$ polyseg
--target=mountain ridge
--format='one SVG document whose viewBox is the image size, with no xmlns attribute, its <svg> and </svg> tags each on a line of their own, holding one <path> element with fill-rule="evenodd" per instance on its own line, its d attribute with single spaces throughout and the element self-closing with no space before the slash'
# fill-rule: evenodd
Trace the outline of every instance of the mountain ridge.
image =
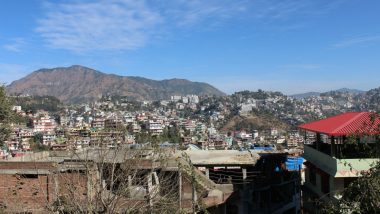
<svg viewBox="0 0 380 214">
<path fill-rule="evenodd" d="M 104 95 L 117 95 L 124 96 L 139 100 L 151 100 L 168 99 L 173 95 L 188 95 L 186 94 L 225 96 L 225 93 L 206 83 L 198 82 L 194 82 L 184 79 L 175 78 L 162 80 L 154 80 L 143 77 L 133 76 L 124 76 L 113 74 L 107 74 L 97 70 L 79 65 L 73 65 L 69 67 L 59 67 L 48 69 L 44 68 L 33 72 L 25 77 L 15 81 L 6 87 L 8 94 L 18 94 L 43 95 L 55 96 L 65 103 L 76 103 L 92 101 L 96 101 Z"/>
<path fill-rule="evenodd" d="M 309 92 L 294 94 L 288 96 L 293 97 L 299 99 L 306 98 L 314 96 L 320 96 L 322 94 L 332 92 L 340 92 L 347 93 L 358 94 L 362 94 L 366 93 L 366 91 L 357 89 L 343 88 L 339 88 L 339 89 L 327 91 L 325 92 Z"/>
</svg>

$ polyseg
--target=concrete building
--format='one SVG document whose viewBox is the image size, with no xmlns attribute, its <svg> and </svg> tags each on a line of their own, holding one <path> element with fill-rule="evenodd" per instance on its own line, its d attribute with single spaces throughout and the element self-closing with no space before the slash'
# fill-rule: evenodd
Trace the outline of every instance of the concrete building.
<svg viewBox="0 0 380 214">
<path fill-rule="evenodd" d="M 203 123 L 199 122 L 195 124 L 197 125 L 196 126 L 195 131 L 198 133 L 205 133 L 207 129 L 207 126 Z"/>
<path fill-rule="evenodd" d="M 186 104 L 189 103 L 189 98 L 187 97 L 182 97 L 182 103 Z"/>
<path fill-rule="evenodd" d="M 163 131 L 163 127 L 162 123 L 161 123 L 158 121 L 153 120 L 149 120 L 148 127 L 148 131 L 153 135 L 158 135 L 162 133 Z"/>
<path fill-rule="evenodd" d="M 199 103 L 199 97 L 196 95 L 189 95 L 187 96 L 188 98 L 190 103 L 197 104 Z"/>
<path fill-rule="evenodd" d="M 209 213 L 234 213 L 238 214 L 253 213 L 300 213 L 300 181 L 297 171 L 291 171 L 286 169 L 285 164 L 287 158 L 285 153 L 265 152 L 242 152 L 234 150 L 215 150 L 211 151 L 199 150 L 186 151 L 194 166 L 199 170 L 203 172 L 205 176 L 217 184 L 232 184 L 234 192 L 227 198 L 225 203 L 216 207 L 211 207 L 208 209 Z"/>
<path fill-rule="evenodd" d="M 22 110 L 22 107 L 20 106 L 12 106 L 12 111 L 19 112 L 23 111 Z"/>
<path fill-rule="evenodd" d="M 100 151 L 96 149 L 76 153 L 76 159 L 71 158 L 69 153 L 58 151 L 37 153 L 32 155 L 14 158 L 7 161 L 0 161 L 0 202 L 1 210 L 7 213 L 49 213 L 53 210 L 58 209 L 66 212 L 82 210 L 91 211 L 97 213 L 112 208 L 111 213 L 127 213 L 132 211 L 137 212 L 148 213 L 153 209 L 160 213 L 158 205 L 163 197 L 172 198 L 164 203 L 166 209 L 171 208 L 189 213 L 200 211 L 200 205 L 206 209 L 210 207 L 221 205 L 232 192 L 232 185 L 218 185 L 209 180 L 200 171 L 191 171 L 190 165 L 182 170 L 174 159 L 164 164 L 158 161 L 159 157 L 150 151 L 134 153 L 137 151 L 107 149 Z M 112 169 L 118 169 L 113 171 L 115 176 L 112 180 L 107 172 Z M 197 181 L 192 177 L 192 173 L 196 173 Z M 119 181 L 114 182 L 115 178 L 123 178 Z M 189 163 L 182 161 L 182 166 Z M 111 204 L 102 205 L 105 201 Z M 172 207 L 168 207 L 168 203 L 172 203 Z"/>
<path fill-rule="evenodd" d="M 176 95 L 172 96 L 171 97 L 171 101 L 176 102 L 177 102 L 182 99 L 182 96 Z"/>
<path fill-rule="evenodd" d="M 141 130 L 141 126 L 136 122 L 134 122 L 132 126 L 133 133 L 140 133 Z"/>
<path fill-rule="evenodd" d="M 126 213 L 132 207 L 143 213 L 153 210 L 159 214 L 160 202 L 163 197 L 169 200 L 163 201 L 167 208 L 168 202 L 174 213 L 178 211 L 189 213 L 199 212 L 206 209 L 208 213 L 296 213 L 300 212 L 299 199 L 299 180 L 296 172 L 287 171 L 283 166 L 287 155 L 283 153 L 259 153 L 255 152 L 227 150 L 223 151 L 186 151 L 186 159 L 183 155 L 183 151 L 173 152 L 170 148 L 161 154 L 145 148 L 141 151 L 122 148 L 118 149 L 110 149 L 97 147 L 76 151 L 74 157 L 72 152 L 54 151 L 37 153 L 13 158 L 6 161 L 0 161 L 0 205 L 5 212 L 14 213 L 46 213 L 51 209 L 59 209 L 67 212 L 83 209 L 94 212 L 99 212 L 107 210 L 98 199 L 105 201 L 112 200 L 113 213 Z M 113 182 L 116 178 L 121 178 L 123 182 Z M 161 162 L 162 154 L 167 157 L 165 161 Z"/>
<path fill-rule="evenodd" d="M 42 135 L 42 144 L 45 145 L 51 145 L 53 144 L 55 139 L 56 139 L 56 136 L 54 132 L 44 132 Z"/>
<path fill-rule="evenodd" d="M 49 132 L 54 131 L 55 127 L 56 129 L 56 124 L 53 118 L 48 117 L 44 116 L 40 118 L 37 118 L 33 119 L 33 130 L 35 133 L 40 132 Z"/>
<path fill-rule="evenodd" d="M 247 133 L 247 132 L 243 130 L 243 131 L 238 132 L 236 135 L 236 137 L 243 140 L 252 139 L 252 133 Z"/>
<path fill-rule="evenodd" d="M 300 126 L 301 129 L 306 131 L 316 133 L 316 137 L 313 142 L 304 146 L 304 156 L 307 161 L 305 173 L 306 181 L 305 180 L 304 203 L 305 209 L 311 211 L 318 208 L 311 202 L 315 201 L 336 202 L 341 196 L 342 191 L 353 181 L 357 179 L 364 172 L 368 171 L 372 167 L 370 165 L 380 160 L 373 157 L 371 150 L 376 144 L 373 135 L 379 134 L 378 126 L 380 122 L 378 115 L 373 118 L 378 118 L 372 121 L 373 113 L 367 112 L 350 112 L 306 124 Z M 352 139 L 348 136 L 356 136 Z M 348 142 L 354 139 L 354 142 Z"/>
<path fill-rule="evenodd" d="M 195 131 L 196 127 L 196 121 L 192 120 L 185 120 L 181 122 L 181 127 L 185 130 L 189 130 L 191 132 Z"/>
<path fill-rule="evenodd" d="M 105 119 L 103 118 L 96 118 L 94 119 L 93 119 L 91 123 L 91 127 L 99 129 L 103 129 L 105 126 Z"/>
<path fill-rule="evenodd" d="M 130 124 L 134 122 L 135 121 L 135 117 L 134 116 L 130 114 L 126 114 L 125 116 L 124 114 L 124 121 L 126 124 Z"/>
<path fill-rule="evenodd" d="M 124 128 L 123 121 L 117 118 L 109 118 L 105 120 L 105 129 L 110 129 L 114 130 L 118 129 L 122 129 Z"/>
</svg>

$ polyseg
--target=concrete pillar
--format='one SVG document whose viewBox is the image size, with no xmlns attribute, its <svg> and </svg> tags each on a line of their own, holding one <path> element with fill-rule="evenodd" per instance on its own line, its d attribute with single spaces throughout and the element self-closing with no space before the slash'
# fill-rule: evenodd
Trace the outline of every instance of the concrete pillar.
<svg viewBox="0 0 380 214">
<path fill-rule="evenodd" d="M 193 178 L 192 187 L 192 193 L 193 209 L 193 214 L 194 214 L 198 213 L 196 212 L 197 196 L 195 181 Z"/>
<path fill-rule="evenodd" d="M 53 174 L 54 184 L 54 191 L 55 195 L 54 196 L 54 200 L 58 199 L 59 195 L 59 187 L 58 174 L 56 173 Z"/>
<path fill-rule="evenodd" d="M 335 147 L 335 138 L 333 135 L 331 138 L 331 145 L 330 143 L 331 147 L 331 156 L 334 157 L 336 156 Z"/>
<path fill-rule="evenodd" d="M 335 181 L 334 183 L 335 179 L 334 176 L 329 175 L 329 192 L 332 194 L 328 197 L 332 197 L 330 198 L 334 197 L 335 194 L 337 194 L 337 192 L 333 192 L 337 190 L 335 186 Z"/>
<path fill-rule="evenodd" d="M 207 166 L 205 172 L 207 178 L 209 178 L 209 168 Z"/>
<path fill-rule="evenodd" d="M 249 206 L 248 208 L 247 204 L 251 204 L 251 197 L 248 192 L 247 184 L 245 183 L 247 178 L 247 170 L 246 168 L 242 168 L 242 175 L 244 184 L 243 185 L 243 189 L 240 190 L 240 195 L 242 207 L 241 205 L 241 211 L 239 208 L 239 213 L 249 213 Z"/>
<path fill-rule="evenodd" d="M 132 176 L 130 175 L 128 175 L 128 188 L 131 188 L 132 184 Z"/>
<path fill-rule="evenodd" d="M 322 134 L 318 133 L 316 135 L 316 148 L 319 152 L 320 149 L 319 148 L 321 141 L 321 135 Z"/>
<path fill-rule="evenodd" d="M 307 132 L 308 131 L 304 130 L 304 145 L 306 143 L 307 137 Z"/>
<path fill-rule="evenodd" d="M 153 199 L 152 201 L 153 197 L 152 198 L 153 194 L 153 184 L 152 180 L 153 172 L 149 172 L 151 173 L 148 173 L 147 178 L 147 187 L 148 201 L 150 209 L 151 211 L 153 207 Z"/>
</svg>

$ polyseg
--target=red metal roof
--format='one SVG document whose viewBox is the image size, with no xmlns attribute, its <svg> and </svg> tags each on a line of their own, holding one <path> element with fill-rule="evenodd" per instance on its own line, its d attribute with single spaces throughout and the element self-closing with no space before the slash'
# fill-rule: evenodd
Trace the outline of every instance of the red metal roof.
<svg viewBox="0 0 380 214">
<path fill-rule="evenodd" d="M 375 113 L 367 112 L 348 112 L 342 114 L 309 123 L 299 126 L 299 128 L 314 132 L 322 133 L 331 136 L 341 136 L 357 134 L 380 134 L 380 115 Z"/>
</svg>

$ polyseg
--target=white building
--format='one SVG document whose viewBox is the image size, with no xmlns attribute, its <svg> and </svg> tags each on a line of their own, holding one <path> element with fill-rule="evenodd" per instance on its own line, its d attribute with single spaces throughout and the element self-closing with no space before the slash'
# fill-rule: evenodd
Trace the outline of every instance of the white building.
<svg viewBox="0 0 380 214">
<path fill-rule="evenodd" d="M 20 106 L 13 106 L 12 109 L 12 111 L 21 112 L 22 111 L 22 107 Z"/>
<path fill-rule="evenodd" d="M 199 102 L 199 97 L 196 95 L 189 95 L 188 98 L 189 98 L 189 102 L 191 103 L 198 104 Z"/>
<path fill-rule="evenodd" d="M 186 104 L 189 103 L 189 98 L 187 97 L 182 97 L 182 103 Z"/>
<path fill-rule="evenodd" d="M 175 96 L 171 96 L 171 101 L 176 102 L 177 102 L 182 99 L 182 97 L 178 95 L 173 95 Z"/>
<path fill-rule="evenodd" d="M 43 132 L 42 140 L 42 144 L 45 145 L 49 145 L 53 144 L 56 138 L 56 137 L 55 133 L 51 132 L 45 132 L 44 134 Z"/>
<path fill-rule="evenodd" d="M 159 121 L 149 120 L 148 127 L 149 132 L 153 135 L 158 135 L 162 133 L 163 131 L 163 126 Z"/>
</svg>

